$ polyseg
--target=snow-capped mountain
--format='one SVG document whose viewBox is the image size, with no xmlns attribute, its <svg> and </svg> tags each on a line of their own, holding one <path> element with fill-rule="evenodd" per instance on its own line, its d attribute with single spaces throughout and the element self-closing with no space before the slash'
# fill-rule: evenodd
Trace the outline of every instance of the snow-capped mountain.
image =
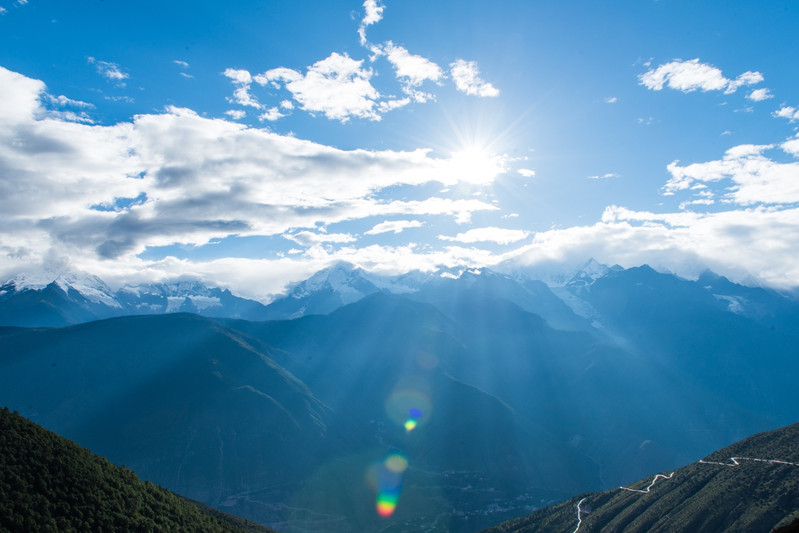
<svg viewBox="0 0 799 533">
<path fill-rule="evenodd" d="M 145 314 L 159 314 L 177 312 L 188 312 L 214 317 L 261 319 L 265 307 L 259 302 L 234 296 L 229 290 L 209 287 L 197 281 L 185 281 L 129 286 L 114 291 L 97 276 L 69 272 L 60 274 L 45 273 L 21 275 L 7 281 L 0 288 L 0 325 L 29 326 L 53 326 L 57 327 L 117 316 Z"/>
<path fill-rule="evenodd" d="M 95 276 L 68 273 L 51 277 L 46 274 L 17 276 L 0 286 L 0 324 L 22 326 L 61 326 L 94 320 L 124 314 L 124 310 L 107 285 Z"/>
<path fill-rule="evenodd" d="M 0 294 L 7 294 L 29 290 L 40 291 L 53 284 L 64 292 L 75 291 L 88 301 L 95 304 L 101 304 L 110 307 L 120 307 L 110 287 L 99 278 L 92 275 L 69 272 L 56 275 L 48 273 L 32 274 L 34 273 L 22 274 L 9 280 L 0 287 Z"/>
<path fill-rule="evenodd" d="M 368 295 L 381 290 L 363 270 L 348 263 L 339 263 L 328 268 L 321 270 L 306 280 L 289 287 L 287 294 L 266 306 L 266 319 L 291 319 L 313 314 L 327 314 L 340 307 L 357 301 Z"/>
<path fill-rule="evenodd" d="M 286 320 L 312 314 L 326 314 L 377 292 L 391 293 L 430 303 L 453 314 L 463 298 L 501 298 L 545 319 L 553 328 L 571 330 L 595 329 L 609 333 L 605 294 L 609 290 L 615 294 L 635 295 L 644 290 L 669 297 L 668 286 L 675 285 L 690 291 L 694 298 L 706 298 L 718 309 L 777 326 L 791 327 L 799 325 L 799 314 L 795 299 L 767 288 L 742 286 L 707 270 L 696 281 L 684 280 L 670 273 L 659 273 L 648 267 L 625 269 L 617 265 L 608 266 L 591 259 L 578 268 L 556 273 L 552 267 L 545 275 L 533 269 L 506 274 L 488 269 L 443 269 L 433 272 L 414 271 L 398 276 L 376 274 L 347 263 L 339 263 L 318 272 L 306 280 L 290 286 L 286 294 L 267 305 L 233 295 L 230 291 L 190 280 L 124 286 L 115 291 L 95 276 L 73 272 L 28 274 L 15 277 L 0 285 L 0 325 L 35 326 L 61 326 L 116 316 L 186 312 L 207 316 L 253 320 Z"/>
</svg>

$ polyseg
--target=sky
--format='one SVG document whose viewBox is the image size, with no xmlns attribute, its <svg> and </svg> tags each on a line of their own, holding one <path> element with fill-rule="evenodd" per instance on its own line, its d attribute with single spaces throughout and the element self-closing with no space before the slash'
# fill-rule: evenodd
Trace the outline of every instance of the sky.
<svg viewBox="0 0 799 533">
<path fill-rule="evenodd" d="M 796 1 L 570 1 L 328 0 L 206 2 L 0 0 L 0 278 L 26 272 L 75 270 L 93 273 L 112 285 L 195 278 L 264 300 L 336 261 L 346 261 L 383 275 L 448 267 L 487 267 L 510 271 L 571 268 L 589 259 L 629 267 L 646 264 L 690 278 L 709 268 L 736 281 L 787 288 L 799 286 L 799 5 Z"/>
</svg>

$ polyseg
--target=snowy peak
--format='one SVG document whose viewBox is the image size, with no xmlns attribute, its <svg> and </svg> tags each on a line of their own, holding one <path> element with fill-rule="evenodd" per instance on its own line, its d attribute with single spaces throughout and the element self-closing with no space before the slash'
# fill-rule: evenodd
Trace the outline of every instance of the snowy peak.
<svg viewBox="0 0 799 533">
<path fill-rule="evenodd" d="M 96 276 L 83 273 L 71 272 L 59 273 L 41 272 L 39 273 L 28 273 L 19 275 L 5 282 L 0 288 L 0 292 L 9 296 L 13 294 L 28 291 L 41 291 L 51 287 L 57 288 L 67 296 L 81 298 L 93 304 L 102 305 L 114 308 L 121 308 L 110 287 Z"/>
<path fill-rule="evenodd" d="M 117 316 L 185 312 L 217 317 L 244 318 L 254 320 L 262 319 L 265 307 L 258 302 L 234 296 L 226 289 L 214 288 L 197 281 L 184 281 L 126 286 L 115 292 L 96 276 L 75 273 L 19 275 L 0 286 L 0 325 L 33 326 L 63 326 Z"/>
<path fill-rule="evenodd" d="M 618 265 L 610 266 L 602 264 L 591 258 L 560 284 L 559 285 L 566 287 L 572 290 L 578 290 L 590 286 L 597 280 L 607 275 L 612 272 L 617 272 L 624 269 Z"/>
<path fill-rule="evenodd" d="M 199 312 L 223 307 L 222 299 L 229 292 L 216 288 L 210 288 L 198 281 L 187 280 L 159 283 L 123 287 L 118 293 L 120 300 L 126 302 L 132 302 L 139 311 L 145 312 L 148 307 L 151 312 Z"/>
<path fill-rule="evenodd" d="M 333 266 L 318 272 L 308 279 L 296 285 L 290 291 L 287 297 L 298 299 L 306 298 L 321 291 L 331 291 L 339 296 L 344 304 L 355 302 L 364 296 L 378 291 L 377 287 L 367 278 L 363 270 L 348 263 L 339 263 Z"/>
</svg>

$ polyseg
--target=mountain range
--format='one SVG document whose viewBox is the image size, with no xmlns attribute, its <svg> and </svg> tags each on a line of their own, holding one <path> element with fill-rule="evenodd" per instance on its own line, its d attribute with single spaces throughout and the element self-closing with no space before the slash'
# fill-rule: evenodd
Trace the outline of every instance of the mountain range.
<svg viewBox="0 0 799 533">
<path fill-rule="evenodd" d="M 10 325 L 0 328 L 0 403 L 177 493 L 284 531 L 474 531 L 589 490 L 607 489 L 692 462 L 745 436 L 799 421 L 799 393 L 793 379 L 799 369 L 799 302 L 774 290 L 741 286 L 709 272 L 692 281 L 643 266 L 626 269 L 589 262 L 577 273 L 541 280 L 483 270 L 384 278 L 341 264 L 291 288 L 283 298 L 248 308 L 266 321 L 221 305 L 214 317 L 198 316 L 211 306 L 185 313 L 165 304 L 154 314 L 141 314 L 142 301 L 155 290 L 102 290 L 101 282 L 57 280 L 42 285 L 6 284 L 0 300 L 0 316 L 36 318 L 36 312 L 76 323 L 60 327 Z M 87 322 L 69 300 L 103 306 L 121 315 Z M 389 492 L 396 506 L 383 518 L 374 505 Z M 159 293 L 162 303 L 178 297 L 175 284 Z M 181 294 L 190 300 L 204 288 L 197 285 Z"/>
</svg>

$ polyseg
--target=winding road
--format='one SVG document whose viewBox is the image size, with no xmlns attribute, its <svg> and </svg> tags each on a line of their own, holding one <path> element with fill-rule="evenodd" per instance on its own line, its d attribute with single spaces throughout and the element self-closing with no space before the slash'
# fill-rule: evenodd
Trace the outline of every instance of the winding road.
<svg viewBox="0 0 799 533">
<path fill-rule="evenodd" d="M 703 459 L 696 462 L 702 464 L 715 465 L 731 467 L 736 467 L 740 465 L 740 461 L 750 461 L 771 464 L 782 464 L 797 467 L 799 467 L 799 463 L 775 459 L 768 459 L 745 457 L 730 457 L 728 462 L 707 461 Z M 649 493 L 651 489 L 659 479 L 671 479 L 675 472 L 673 472 L 667 476 L 663 474 L 656 474 L 653 478 L 651 483 L 644 489 L 635 489 L 622 486 L 617 488 L 620 490 L 644 494 Z M 582 498 L 577 505 L 577 517 L 578 521 L 576 527 L 572 533 L 578 533 L 582 523 L 582 505 L 587 498 Z"/>
</svg>

